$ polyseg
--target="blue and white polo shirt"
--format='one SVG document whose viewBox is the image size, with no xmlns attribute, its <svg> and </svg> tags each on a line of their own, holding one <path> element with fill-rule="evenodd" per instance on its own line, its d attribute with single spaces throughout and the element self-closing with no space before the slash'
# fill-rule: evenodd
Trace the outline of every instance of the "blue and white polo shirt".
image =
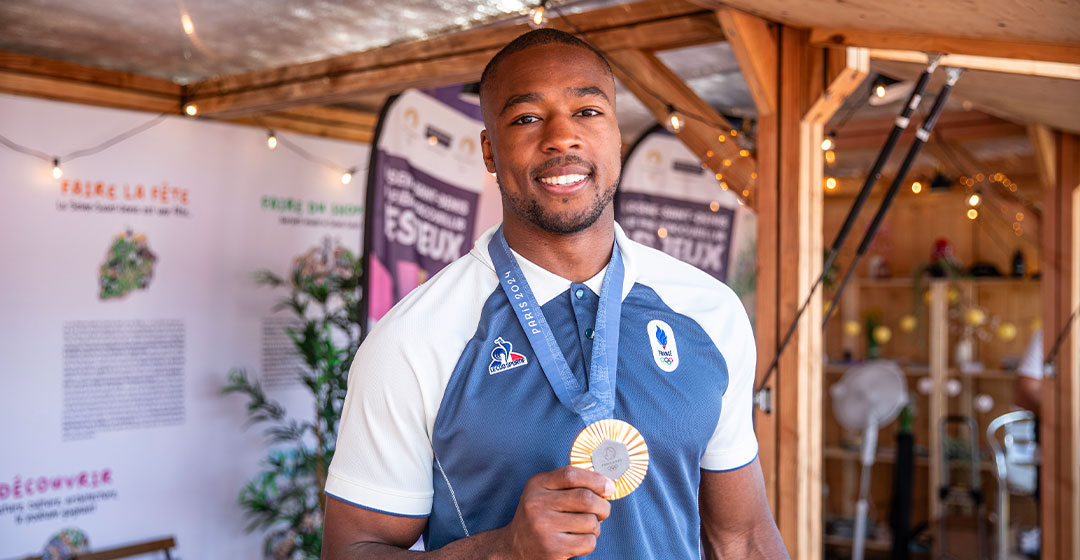
<svg viewBox="0 0 1080 560">
<path fill-rule="evenodd" d="M 429 551 L 469 535 L 505 526 L 512 520 L 524 485 L 532 475 L 568 465 L 572 441 L 585 426 L 581 418 L 557 399 L 497 279 L 488 251 L 493 227 L 462 257 L 407 295 L 379 322 L 359 350 L 352 366 L 335 453 L 326 485 L 327 495 L 362 507 L 399 516 L 428 517 L 423 541 Z M 638 490 L 614 502 L 591 559 L 698 558 L 700 533 L 698 497 L 701 470 L 726 471 L 749 465 L 757 455 L 757 444 L 752 425 L 752 392 L 756 355 L 751 327 L 741 302 L 729 288 L 698 269 L 631 240 L 616 225 L 616 237 L 625 264 L 614 416 L 638 428 L 649 447 L 650 469 Z M 571 368 L 582 384 L 591 356 L 592 331 L 604 272 L 583 283 L 573 283 L 515 255 Z M 655 321 L 664 323 L 665 352 L 661 354 Z"/>
</svg>

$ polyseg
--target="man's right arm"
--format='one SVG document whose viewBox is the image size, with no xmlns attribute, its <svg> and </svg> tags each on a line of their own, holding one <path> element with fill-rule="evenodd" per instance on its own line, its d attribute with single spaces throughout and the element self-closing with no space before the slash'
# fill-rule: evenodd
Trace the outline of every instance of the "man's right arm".
<svg viewBox="0 0 1080 560">
<path fill-rule="evenodd" d="M 323 560 L 385 559 L 412 558 L 418 555 L 435 560 L 477 559 L 561 559 L 590 554 L 595 547 L 601 523 L 610 513 L 610 503 L 602 497 L 614 493 L 614 483 L 597 473 L 572 467 L 565 467 L 554 471 L 533 475 L 526 484 L 513 519 L 507 526 L 460 539 L 429 553 L 411 552 L 407 550 L 419 537 L 427 523 L 426 518 L 403 517 L 368 510 L 331 497 L 327 501 L 324 529 L 322 555 Z"/>
</svg>

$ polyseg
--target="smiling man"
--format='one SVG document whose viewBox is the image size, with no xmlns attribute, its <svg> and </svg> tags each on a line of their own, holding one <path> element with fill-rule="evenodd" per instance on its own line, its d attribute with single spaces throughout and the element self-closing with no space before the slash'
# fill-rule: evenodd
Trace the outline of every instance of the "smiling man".
<svg viewBox="0 0 1080 560">
<path fill-rule="evenodd" d="M 503 223 L 482 235 L 473 250 L 408 295 L 376 327 L 360 349 L 353 364 L 336 453 L 328 476 L 323 555 L 327 559 L 429 557 L 434 558 L 567 559 L 699 558 L 787 558 L 767 504 L 752 425 L 751 393 L 755 366 L 754 340 L 746 314 L 732 290 L 695 268 L 629 240 L 614 222 L 612 200 L 619 181 L 621 141 L 615 114 L 614 76 L 601 55 L 576 37 L 544 28 L 519 37 L 496 55 L 484 71 L 480 92 L 485 128 L 481 138 L 486 167 L 497 176 L 503 202 Z M 427 553 L 405 551 L 422 534 Z"/>
</svg>

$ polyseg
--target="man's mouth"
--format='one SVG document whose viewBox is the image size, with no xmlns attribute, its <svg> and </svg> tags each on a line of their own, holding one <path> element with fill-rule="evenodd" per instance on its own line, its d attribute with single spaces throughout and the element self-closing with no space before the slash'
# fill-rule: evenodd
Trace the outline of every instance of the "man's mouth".
<svg viewBox="0 0 1080 560">
<path fill-rule="evenodd" d="M 574 192 L 585 186 L 593 174 L 589 166 L 573 163 L 550 168 L 537 175 L 535 180 L 542 185 L 546 190 L 554 194 L 566 194 Z"/>
<path fill-rule="evenodd" d="M 589 176 L 585 174 L 566 174 L 568 175 L 563 175 L 548 177 L 544 177 L 537 179 L 542 183 L 547 185 L 558 186 L 574 184 L 585 180 Z"/>
</svg>

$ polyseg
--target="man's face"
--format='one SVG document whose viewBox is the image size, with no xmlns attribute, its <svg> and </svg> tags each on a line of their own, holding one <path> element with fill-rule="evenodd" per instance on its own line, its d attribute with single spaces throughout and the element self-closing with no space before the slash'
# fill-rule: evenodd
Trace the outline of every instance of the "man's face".
<svg viewBox="0 0 1080 560">
<path fill-rule="evenodd" d="M 535 47 L 512 54 L 500 63 L 492 80 L 486 85 L 483 103 L 484 120 L 487 129 L 480 135 L 487 171 L 496 173 L 504 203 L 504 221 L 523 220 L 552 233 L 564 234 L 575 233 L 591 226 L 610 205 L 619 179 L 621 139 L 615 115 L 613 82 L 607 69 L 592 51 L 570 45 L 555 44 Z"/>
</svg>

